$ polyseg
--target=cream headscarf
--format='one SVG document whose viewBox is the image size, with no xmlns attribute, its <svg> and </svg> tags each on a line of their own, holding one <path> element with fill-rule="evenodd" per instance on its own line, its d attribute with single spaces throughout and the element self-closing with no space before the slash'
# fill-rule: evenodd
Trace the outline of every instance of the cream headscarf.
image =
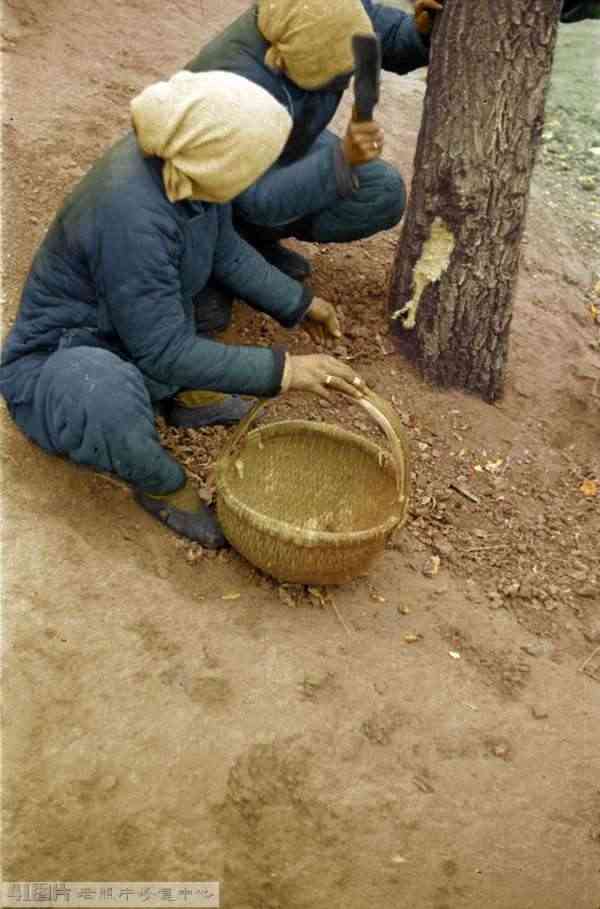
<svg viewBox="0 0 600 909">
<path fill-rule="evenodd" d="M 271 68 L 284 71 L 291 81 L 303 88 L 313 90 L 322 86 L 339 76 L 351 73 L 354 66 L 351 42 L 354 33 L 373 33 L 373 26 L 360 0 L 258 0 L 258 27 L 263 36 L 271 45 L 265 56 L 265 61 Z"/>
<path fill-rule="evenodd" d="M 163 178 L 166 193 L 171 203 L 187 198 L 219 203 L 228 202 L 256 181 L 279 156 L 290 133 L 292 122 L 288 112 L 262 88 L 236 74 L 215 71 L 204 73 L 179 72 L 167 82 L 159 82 L 147 88 L 131 102 L 132 119 L 140 147 L 146 155 L 154 155 L 164 159 Z"/>
</svg>

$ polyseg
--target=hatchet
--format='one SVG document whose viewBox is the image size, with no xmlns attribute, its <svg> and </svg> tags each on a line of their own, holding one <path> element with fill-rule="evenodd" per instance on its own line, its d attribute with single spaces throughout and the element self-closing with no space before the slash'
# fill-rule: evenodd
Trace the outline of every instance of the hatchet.
<svg viewBox="0 0 600 909">
<path fill-rule="evenodd" d="M 352 47 L 355 64 L 354 83 L 354 91 L 355 99 L 353 117 L 356 122 L 372 121 L 374 109 L 379 100 L 380 88 L 381 58 L 381 47 L 379 38 L 373 34 L 355 34 L 352 38 Z"/>
</svg>

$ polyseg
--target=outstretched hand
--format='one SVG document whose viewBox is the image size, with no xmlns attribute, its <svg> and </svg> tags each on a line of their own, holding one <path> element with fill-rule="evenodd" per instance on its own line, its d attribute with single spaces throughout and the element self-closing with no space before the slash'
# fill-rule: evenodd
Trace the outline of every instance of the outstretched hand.
<svg viewBox="0 0 600 909">
<path fill-rule="evenodd" d="M 443 10 L 443 0 L 416 0 L 414 16 L 416 27 L 420 34 L 425 35 L 429 35 L 432 30 L 435 13 Z"/>
<path fill-rule="evenodd" d="M 286 390 L 310 391 L 329 401 L 332 401 L 332 392 L 339 392 L 349 397 L 356 398 L 361 398 L 367 390 L 366 383 L 354 371 L 351 367 L 330 356 L 323 354 L 301 356 L 288 356 L 286 369 L 289 368 L 289 379 Z"/>
</svg>

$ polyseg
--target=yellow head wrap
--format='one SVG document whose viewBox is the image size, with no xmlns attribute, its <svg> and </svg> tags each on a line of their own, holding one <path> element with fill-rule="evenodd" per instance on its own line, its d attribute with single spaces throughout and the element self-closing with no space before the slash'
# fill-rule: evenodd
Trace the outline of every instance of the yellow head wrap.
<svg viewBox="0 0 600 909">
<path fill-rule="evenodd" d="M 300 87 L 311 90 L 321 87 L 335 78 L 352 71 L 354 64 L 351 42 L 354 33 L 373 33 L 373 26 L 360 0 L 258 0 L 258 27 L 263 36 L 271 45 L 264 60 L 271 68 L 284 71 L 289 78 Z"/>
<path fill-rule="evenodd" d="M 164 158 L 163 179 L 167 196 L 172 203 L 187 198 L 219 203 L 228 202 L 256 181 L 279 156 L 290 133 L 292 122 L 288 112 L 262 88 L 236 74 L 215 71 L 204 73 L 179 72 L 167 82 L 159 82 L 147 88 L 131 102 L 132 117 L 139 144 L 145 154 Z"/>
</svg>

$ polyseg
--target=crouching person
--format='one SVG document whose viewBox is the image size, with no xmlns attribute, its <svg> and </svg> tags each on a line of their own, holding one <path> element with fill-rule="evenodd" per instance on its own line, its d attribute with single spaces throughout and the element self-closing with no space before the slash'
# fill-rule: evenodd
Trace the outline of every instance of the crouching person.
<svg viewBox="0 0 600 909">
<path fill-rule="evenodd" d="M 401 220 L 407 197 L 403 178 L 393 165 L 382 160 L 384 133 L 376 121 L 349 122 L 342 141 L 327 129 L 353 76 L 352 36 L 357 33 L 376 33 L 381 41 L 383 68 L 401 75 L 428 64 L 432 18 L 443 6 L 438 0 L 417 0 L 414 17 L 394 7 L 365 0 L 259 0 L 201 50 L 185 68 L 194 71 L 225 70 L 237 73 L 262 86 L 288 110 L 294 121 L 290 137 L 274 165 L 233 201 L 234 219 L 239 230 L 268 260 L 293 277 L 304 279 L 311 269 L 308 261 L 279 242 L 291 236 L 303 241 L 325 243 L 354 241 L 391 228 Z"/>
<path fill-rule="evenodd" d="M 24 287 L 17 319 L 5 342 L 0 370 L 0 390 L 18 427 L 45 450 L 103 471 L 113 472 L 133 486 L 136 501 L 173 530 L 210 548 L 225 544 L 214 514 L 200 500 L 179 463 L 161 446 L 154 424 L 154 408 L 160 401 L 167 421 L 174 425 L 201 426 L 237 422 L 251 406 L 238 395 L 269 397 L 288 389 L 306 389 L 328 397 L 331 388 L 352 395 L 360 394 L 361 381 L 348 366 L 324 355 L 293 357 L 275 348 L 224 345 L 212 337 L 228 320 L 229 295 L 238 295 L 288 328 L 307 320 L 311 328 L 339 333 L 334 307 L 270 265 L 233 230 L 228 202 L 254 182 L 280 155 L 292 127 L 289 115 L 265 90 L 232 73 L 214 72 L 201 74 L 181 73 L 142 92 L 131 104 L 134 130 L 107 152 L 64 203 L 36 255 Z"/>
</svg>

